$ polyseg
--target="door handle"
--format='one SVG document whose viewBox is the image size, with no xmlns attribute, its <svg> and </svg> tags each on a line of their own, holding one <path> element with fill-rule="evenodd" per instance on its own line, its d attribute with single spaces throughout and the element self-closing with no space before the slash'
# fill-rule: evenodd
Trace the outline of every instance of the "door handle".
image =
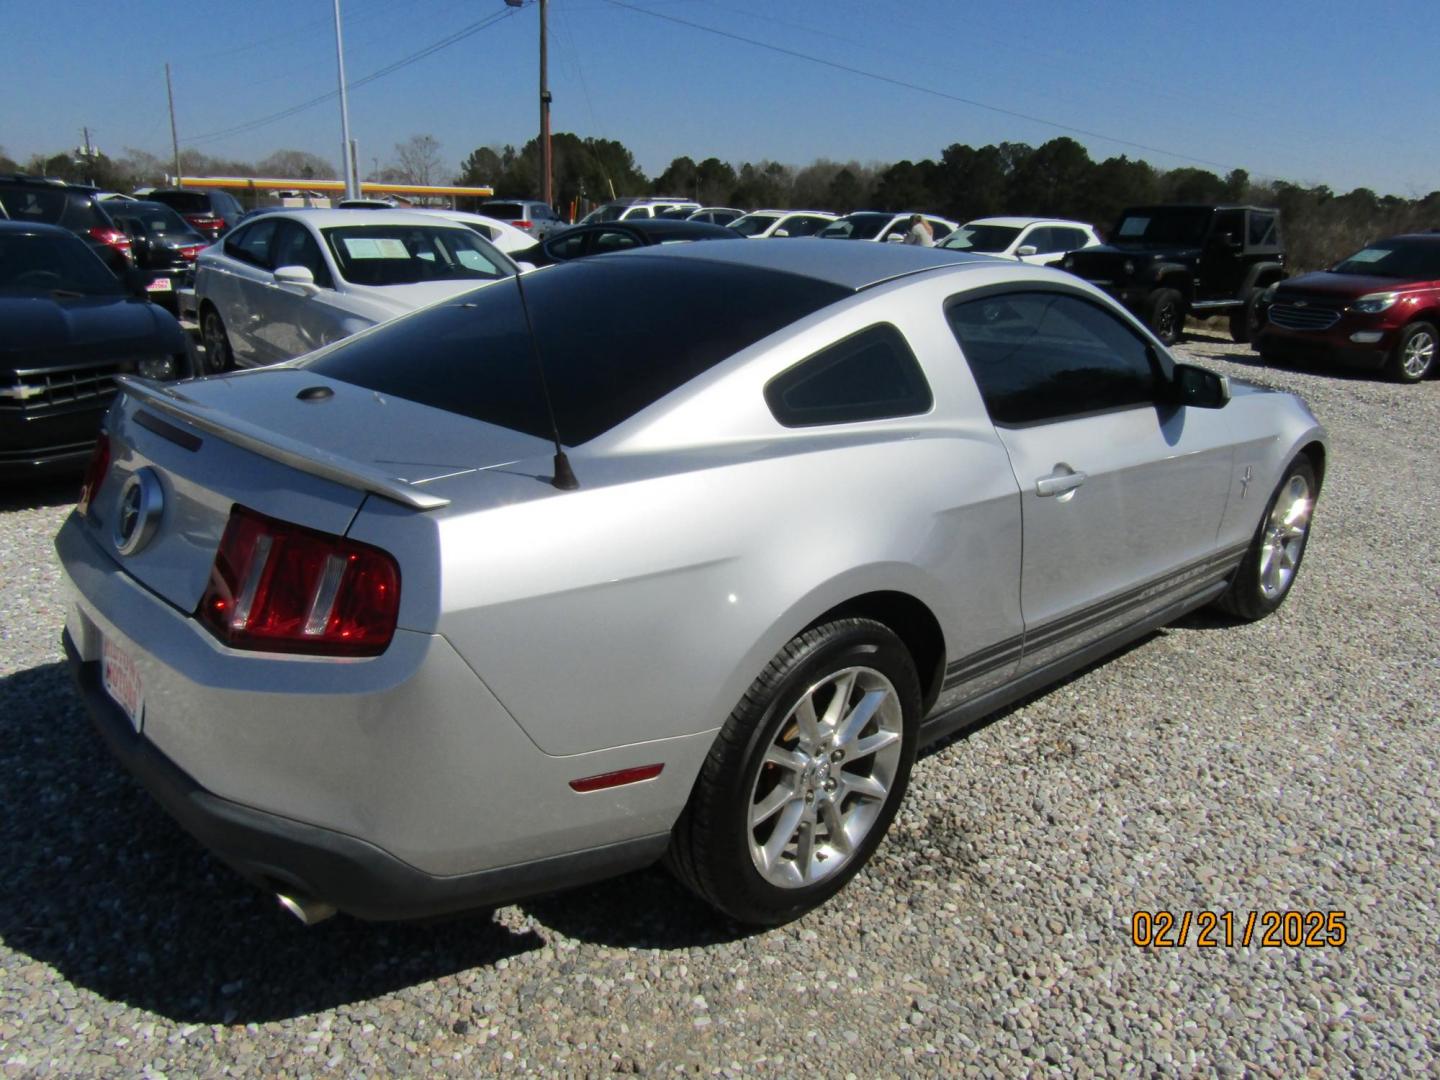
<svg viewBox="0 0 1440 1080">
<path fill-rule="evenodd" d="M 1087 477 L 1084 472 L 1076 471 L 1061 463 L 1051 475 L 1036 480 L 1036 494 L 1040 497 L 1051 497 L 1074 491 L 1086 481 Z"/>
</svg>

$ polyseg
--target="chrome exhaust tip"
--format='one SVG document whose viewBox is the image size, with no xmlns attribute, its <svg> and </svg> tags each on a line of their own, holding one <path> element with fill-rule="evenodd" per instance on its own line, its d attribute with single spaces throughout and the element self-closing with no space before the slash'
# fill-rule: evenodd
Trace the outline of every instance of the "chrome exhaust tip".
<svg viewBox="0 0 1440 1080">
<path fill-rule="evenodd" d="M 276 894 L 281 907 L 295 917 L 304 925 L 308 927 L 313 926 L 335 915 L 337 910 L 333 905 L 301 897 L 294 897 L 283 894 Z"/>
</svg>

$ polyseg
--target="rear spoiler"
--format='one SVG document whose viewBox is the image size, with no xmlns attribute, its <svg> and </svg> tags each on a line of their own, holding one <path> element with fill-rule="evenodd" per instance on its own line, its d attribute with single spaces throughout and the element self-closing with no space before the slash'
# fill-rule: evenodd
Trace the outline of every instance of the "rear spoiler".
<svg viewBox="0 0 1440 1080">
<path fill-rule="evenodd" d="M 300 471 L 377 495 L 418 510 L 431 510 L 447 506 L 450 500 L 423 491 L 416 486 L 373 467 L 343 458 L 302 442 L 285 437 L 233 416 L 219 414 L 182 394 L 176 389 L 134 376 L 122 375 L 115 379 L 123 391 L 138 401 L 230 443 Z"/>
</svg>

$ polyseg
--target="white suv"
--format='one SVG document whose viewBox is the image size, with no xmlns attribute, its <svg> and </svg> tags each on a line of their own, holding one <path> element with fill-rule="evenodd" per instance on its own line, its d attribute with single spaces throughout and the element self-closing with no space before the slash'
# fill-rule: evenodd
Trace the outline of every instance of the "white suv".
<svg viewBox="0 0 1440 1080">
<path fill-rule="evenodd" d="M 793 210 L 758 210 L 729 223 L 728 227 L 751 239 L 771 237 L 811 237 L 837 219 L 835 214 L 823 211 Z"/>
<path fill-rule="evenodd" d="M 637 218 L 650 218 L 658 216 L 664 211 L 683 208 L 701 210 L 699 202 L 678 197 L 655 196 L 623 198 L 602 204 L 583 217 L 578 224 L 590 224 Z"/>
<path fill-rule="evenodd" d="M 1057 264 L 1066 252 L 1099 245 L 1101 241 L 1092 225 L 1076 221 L 1022 217 L 991 217 L 976 220 L 961 226 L 936 245 L 945 249 L 992 255 L 1038 265 Z"/>
</svg>

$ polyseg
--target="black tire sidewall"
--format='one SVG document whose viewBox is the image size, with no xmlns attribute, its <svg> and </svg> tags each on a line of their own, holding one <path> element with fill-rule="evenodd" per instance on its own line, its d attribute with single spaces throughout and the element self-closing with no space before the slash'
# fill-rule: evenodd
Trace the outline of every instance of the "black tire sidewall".
<svg viewBox="0 0 1440 1080">
<path fill-rule="evenodd" d="M 201 315 L 200 334 L 202 343 L 206 348 L 205 366 L 210 373 L 219 373 L 226 371 L 232 365 L 232 355 L 223 321 L 214 307 L 207 307 Z M 220 347 L 216 354 L 212 354 L 207 327 L 212 319 L 217 330 Z"/>
<path fill-rule="evenodd" d="M 1184 310 L 1184 298 L 1178 290 L 1163 288 L 1155 291 L 1150 297 L 1147 314 L 1147 324 L 1158 339 L 1167 346 L 1178 342 L 1182 335 L 1185 315 Z M 1174 306 L 1174 315 L 1172 331 L 1167 334 L 1162 328 L 1161 314 L 1165 307 L 1170 305 Z"/>
<path fill-rule="evenodd" d="M 740 709 L 729 721 L 747 723 L 751 729 L 736 763 L 726 770 L 725 782 L 709 793 L 720 829 L 709 845 L 711 887 L 723 909 L 743 921 L 771 925 L 787 922 L 822 903 L 841 889 L 868 861 L 885 836 L 905 794 L 918 743 L 920 697 L 919 682 L 912 659 L 898 638 L 877 623 L 850 621 L 818 627 L 819 639 L 764 688 L 760 709 Z M 766 750 L 803 691 L 838 669 L 863 665 L 881 672 L 890 680 L 901 700 L 904 732 L 901 759 L 887 802 L 858 849 L 843 868 L 813 886 L 784 890 L 767 882 L 753 864 L 749 849 L 750 796 Z"/>
</svg>

